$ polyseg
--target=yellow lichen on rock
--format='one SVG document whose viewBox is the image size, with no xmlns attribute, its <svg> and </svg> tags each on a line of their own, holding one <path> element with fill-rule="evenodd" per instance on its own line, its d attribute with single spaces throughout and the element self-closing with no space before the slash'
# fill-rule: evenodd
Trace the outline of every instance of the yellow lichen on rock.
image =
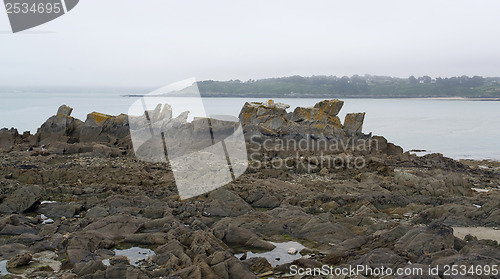
<svg viewBox="0 0 500 279">
<path fill-rule="evenodd" d="M 106 114 L 95 112 L 88 114 L 89 119 L 90 118 L 92 118 L 96 121 L 95 122 L 100 124 L 101 123 L 111 118 L 111 116 Z"/>
</svg>

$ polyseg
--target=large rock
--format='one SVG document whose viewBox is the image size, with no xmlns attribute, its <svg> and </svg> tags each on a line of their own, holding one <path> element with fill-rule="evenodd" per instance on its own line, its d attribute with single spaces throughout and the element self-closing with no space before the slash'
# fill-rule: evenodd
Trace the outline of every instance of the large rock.
<svg viewBox="0 0 500 279">
<path fill-rule="evenodd" d="M 350 135 L 355 135 L 361 133 L 365 115 L 364 111 L 363 113 L 350 113 L 346 114 L 343 126 L 343 128 L 349 136 Z"/>
<path fill-rule="evenodd" d="M 290 106 L 285 104 L 280 103 L 276 103 L 272 100 L 270 100 L 266 103 L 260 102 L 247 102 L 243 107 L 239 115 L 240 120 L 243 125 L 248 124 L 257 124 L 266 126 L 266 128 L 274 130 L 279 129 L 286 121 L 285 117 L 287 113 L 286 109 Z"/>
<path fill-rule="evenodd" d="M 318 108 L 321 112 L 322 111 L 331 116 L 337 116 L 343 106 L 344 102 L 340 100 L 336 99 L 331 99 L 333 100 L 326 100 L 319 102 L 315 104 L 314 108 Z"/>
<path fill-rule="evenodd" d="M 441 224 L 433 224 L 426 228 L 416 228 L 411 230 L 395 243 L 395 250 L 399 253 L 407 256 L 412 261 L 414 261 L 421 256 L 447 249 L 453 249 L 454 245 L 454 237 L 452 228 Z"/>
<path fill-rule="evenodd" d="M 312 108 L 297 107 L 294 111 L 290 116 L 291 121 L 300 123 L 303 125 L 319 127 L 323 127 L 326 125 L 331 125 L 337 128 L 343 127 L 337 115 L 340 111 L 343 105 L 343 101 L 336 99 L 334 100 L 326 100 L 319 102 Z"/>
<path fill-rule="evenodd" d="M 109 239 L 120 238 L 124 237 L 124 236 L 136 233 L 144 224 L 145 219 L 129 216 L 131 215 L 117 214 L 115 215 L 109 216 L 97 221 L 90 224 L 84 228 L 84 231 L 96 231 L 101 233 Z"/>
<path fill-rule="evenodd" d="M 240 197 L 227 189 L 221 188 L 210 193 L 209 196 L 210 202 L 205 209 L 206 213 L 212 216 L 223 217 L 235 216 L 239 216 L 251 211 L 253 208 Z"/>
<path fill-rule="evenodd" d="M 27 252 L 25 252 L 15 256 L 9 260 L 8 261 L 6 265 L 8 269 L 15 268 L 17 267 L 26 265 L 31 261 L 32 257 L 31 253 Z"/>
<path fill-rule="evenodd" d="M 48 144 L 52 142 L 58 141 L 65 142 L 74 142 L 78 141 L 78 140 L 83 122 L 70 116 L 72 108 L 62 105 L 58 110 L 57 114 L 49 118 L 38 130 L 36 135 L 39 143 L 42 144 Z"/>
<path fill-rule="evenodd" d="M 56 115 L 59 116 L 70 116 L 73 110 L 74 109 L 70 107 L 63 104 L 59 108 Z"/>
<path fill-rule="evenodd" d="M 328 111 L 334 110 L 326 106 L 321 108 L 309 108 L 297 107 L 292 114 L 290 120 L 294 122 L 298 122 L 304 125 L 310 126 L 315 125 L 320 126 L 331 125 L 337 128 L 341 128 L 342 125 L 338 116 L 329 114 Z"/>
<path fill-rule="evenodd" d="M 0 213 L 4 214 L 17 213 L 22 213 L 34 207 L 41 200 L 42 196 L 42 191 L 40 187 L 33 185 L 28 186 L 24 186 L 19 188 L 5 198 L 5 199 L 0 205 Z"/>
<path fill-rule="evenodd" d="M 18 131 L 15 129 L 11 129 L 9 130 L 5 128 L 4 128 L 0 130 L 0 150 L 9 150 L 16 142 L 17 137 L 18 139 Z"/>
<path fill-rule="evenodd" d="M 80 141 L 83 142 L 92 142 L 99 143 L 114 144 L 118 141 L 123 140 L 130 135 L 129 129 L 128 116 L 124 114 L 121 114 L 117 116 L 112 116 L 96 112 L 94 112 L 87 115 L 87 118 L 85 122 L 82 126 Z"/>
</svg>

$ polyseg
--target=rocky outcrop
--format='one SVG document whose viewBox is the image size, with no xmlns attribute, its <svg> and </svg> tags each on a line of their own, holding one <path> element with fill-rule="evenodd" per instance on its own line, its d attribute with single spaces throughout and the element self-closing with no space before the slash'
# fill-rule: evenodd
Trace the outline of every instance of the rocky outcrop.
<svg viewBox="0 0 500 279">
<path fill-rule="evenodd" d="M 42 145 L 48 144 L 52 142 L 60 142 L 71 143 L 78 142 L 80 135 L 81 129 L 83 122 L 70 116 L 73 109 L 63 104 L 58 110 L 57 114 L 49 118 L 38 130 L 36 136 L 38 142 Z"/>
<path fill-rule="evenodd" d="M 31 261 L 32 257 L 32 256 L 29 252 L 25 252 L 20 254 L 19 254 L 9 260 L 6 265 L 7 268 L 10 269 L 26 265 Z"/>
<path fill-rule="evenodd" d="M 72 108 L 63 104 L 58 110 L 56 115 L 49 118 L 38 130 L 36 137 L 36 141 L 38 145 L 45 145 L 53 152 L 59 154 L 71 154 L 89 152 L 95 151 L 99 153 L 114 154 L 121 153 L 116 150 L 105 151 L 99 150 L 100 146 L 93 146 L 96 144 L 103 144 L 110 147 L 118 149 L 127 149 L 131 146 L 128 120 L 128 116 L 124 114 L 113 116 L 95 112 L 88 114 L 87 118 L 85 122 L 79 120 L 71 117 Z"/>
<path fill-rule="evenodd" d="M 114 146 L 121 146 L 130 144 L 129 139 L 130 134 L 129 129 L 128 116 L 124 114 L 121 114 L 117 116 L 112 116 L 96 112 L 94 112 L 87 115 L 87 119 L 83 124 L 81 130 L 80 142 L 84 143 L 85 142 L 102 143 Z"/>
<path fill-rule="evenodd" d="M 8 150 L 15 144 L 17 139 L 19 135 L 17 130 L 12 128 L 11 130 L 4 128 L 0 130 L 0 150 Z"/>
<path fill-rule="evenodd" d="M 346 114 L 346 116 L 344 122 L 343 128 L 349 136 L 350 135 L 354 135 L 358 134 L 362 132 L 362 127 L 364 120 L 365 114 L 364 112 L 362 113 L 352 113 Z"/>
<path fill-rule="evenodd" d="M 40 128 L 34 137 L 27 133 L 19 135 L 16 130 L 8 130 L 4 129 L 0 131 L 0 150 L 11 151 L 17 145 L 19 151 L 41 147 L 41 152 L 37 148 L 34 154 L 55 154 L 68 155 L 82 153 L 91 153 L 96 156 L 109 157 L 131 154 L 135 154 L 138 159 L 154 162 L 163 162 L 166 158 L 164 151 L 164 142 L 169 147 L 168 157 L 172 159 L 192 152 L 205 149 L 222 140 L 226 141 L 238 131 L 241 125 L 248 149 L 253 150 L 248 156 L 250 160 L 261 160 L 267 164 L 271 159 L 282 160 L 292 157 L 305 158 L 318 155 L 329 156 L 341 154 L 345 157 L 361 155 L 393 156 L 399 160 L 409 160 L 409 154 L 405 155 L 400 147 L 388 142 L 385 138 L 363 134 L 362 129 L 365 113 L 347 113 L 343 124 L 338 116 L 344 104 L 340 99 L 320 101 L 312 107 L 296 107 L 293 112 L 287 112 L 289 105 L 275 102 L 271 100 L 264 102 L 246 102 L 239 115 L 240 121 L 203 118 L 195 118 L 192 122 L 187 122 L 189 111 L 184 112 L 172 119 L 172 106 L 158 104 L 153 110 L 146 110 L 142 116 L 129 116 L 122 114 L 115 116 L 94 112 L 88 114 L 85 123 L 71 116 L 72 108 L 63 104 Z M 314 160 L 324 160 L 324 158 L 310 158 Z"/>
<path fill-rule="evenodd" d="M 42 189 L 38 186 L 32 185 L 30 186 L 26 186 L 20 187 L 12 193 L 8 195 L 5 198 L 0 204 L 0 213 L 6 214 L 15 213 L 22 213 L 31 209 L 37 205 L 41 199 L 42 195 Z"/>
<path fill-rule="evenodd" d="M 272 99 L 267 102 L 258 102 L 246 103 L 242 109 L 239 116 L 241 122 L 244 126 L 245 131 L 249 132 L 261 130 L 265 134 L 275 134 L 284 135 L 313 133 L 317 134 L 324 133 L 331 135 L 335 134 L 342 135 L 341 131 L 342 125 L 337 115 L 340 111 L 344 102 L 336 99 L 334 100 L 325 100 L 318 103 L 313 107 L 297 107 L 293 112 L 289 113 L 286 111 L 289 105 L 279 103 L 275 103 Z"/>
</svg>

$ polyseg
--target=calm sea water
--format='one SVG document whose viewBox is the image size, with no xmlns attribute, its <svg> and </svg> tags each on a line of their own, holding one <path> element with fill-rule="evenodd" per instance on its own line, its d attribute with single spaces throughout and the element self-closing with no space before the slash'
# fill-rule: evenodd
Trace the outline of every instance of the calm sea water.
<svg viewBox="0 0 500 279">
<path fill-rule="evenodd" d="M 402 146 L 405 150 L 418 149 L 442 153 L 447 156 L 458 159 L 466 158 L 500 160 L 500 102 L 455 100 L 417 99 L 344 99 L 345 103 L 340 115 L 341 119 L 349 112 L 367 112 L 363 132 L 384 136 L 390 141 Z M 73 107 L 73 116 L 84 121 L 87 114 L 94 111 L 115 115 L 128 112 L 130 106 L 137 98 L 123 97 L 124 94 L 136 93 L 141 94 L 147 92 L 107 90 L 69 91 L 64 90 L 37 92 L 26 90 L 1 89 L 0 94 L 2 100 L 0 104 L 0 127 L 14 127 L 21 131 L 30 131 L 34 133 L 45 120 L 56 113 L 58 107 L 63 104 Z M 220 98 L 205 98 L 203 101 L 207 115 L 221 114 L 237 116 L 245 101 L 265 101 L 264 99 Z M 275 99 L 290 105 L 290 111 L 297 106 L 311 106 L 322 99 Z M 192 100 L 184 98 L 170 100 L 179 105 L 192 106 Z M 202 113 L 191 107 L 193 114 Z"/>
</svg>

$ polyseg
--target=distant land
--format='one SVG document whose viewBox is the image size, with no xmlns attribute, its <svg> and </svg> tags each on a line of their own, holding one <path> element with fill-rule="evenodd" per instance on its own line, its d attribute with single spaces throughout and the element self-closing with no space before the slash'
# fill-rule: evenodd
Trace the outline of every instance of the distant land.
<svg viewBox="0 0 500 279">
<path fill-rule="evenodd" d="M 243 81 L 238 80 L 222 81 L 205 80 L 197 83 L 202 97 L 252 97 L 259 98 L 263 97 L 282 98 L 411 98 L 443 98 L 452 97 L 500 99 L 500 77 L 465 76 L 441 78 L 432 78 L 428 76 L 403 78 L 384 76 L 365 75 L 363 76 L 355 75 L 350 77 L 324 76 L 313 76 L 309 77 L 295 76 Z"/>
</svg>

